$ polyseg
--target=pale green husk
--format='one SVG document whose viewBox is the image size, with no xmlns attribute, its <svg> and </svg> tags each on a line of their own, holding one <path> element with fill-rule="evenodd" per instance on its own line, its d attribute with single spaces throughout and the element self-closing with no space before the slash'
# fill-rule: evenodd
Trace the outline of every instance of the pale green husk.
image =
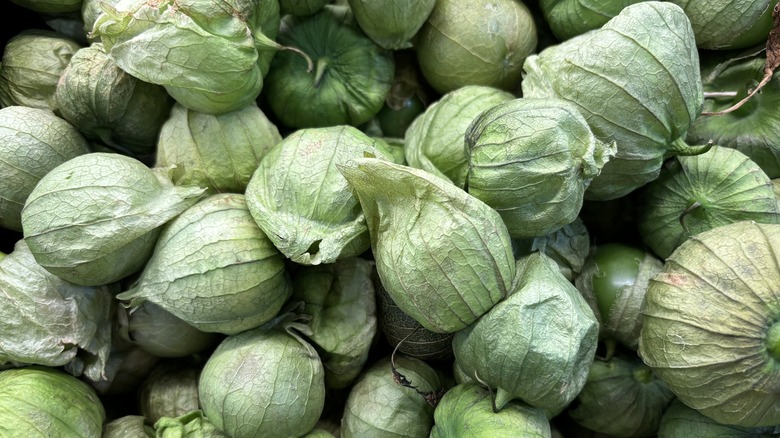
<svg viewBox="0 0 780 438">
<path fill-rule="evenodd" d="M 40 180 L 50 171 L 67 160 L 89 152 L 88 144 L 81 134 L 72 125 L 56 116 L 49 110 L 19 106 L 11 106 L 0 110 L 0 187 L 0 227 L 16 231 L 22 231 L 21 212 L 28 197 Z"/>
<path fill-rule="evenodd" d="M 376 0 L 372 1 L 350 0 L 348 2 L 356 21 L 365 34 L 381 47 L 392 50 L 398 50 L 412 47 L 412 39 L 423 25 L 436 4 L 436 0 Z"/>
<path fill-rule="evenodd" d="M 76 157 L 56 167 L 42 178 L 30 195 L 22 211 L 22 223 L 25 240 L 39 264 L 61 278 L 80 285 L 101 285 L 117 281 L 139 270 L 151 254 L 161 226 L 196 202 L 204 189 L 190 186 L 174 186 L 163 172 L 154 172 L 139 161 L 119 154 L 103 153 L 91 153 Z"/>
<path fill-rule="evenodd" d="M 602 26 L 627 6 L 645 0 L 539 0 L 539 6 L 554 35 L 560 40 L 565 40 Z"/>
<path fill-rule="evenodd" d="M 531 239 L 513 240 L 513 249 L 516 259 L 536 251 L 540 251 L 555 261 L 564 277 L 572 283 L 580 276 L 591 248 L 589 232 L 581 219 L 578 218 L 549 235 Z"/>
<path fill-rule="evenodd" d="M 696 38 L 697 46 L 701 49 L 736 49 L 749 47 L 764 43 L 771 26 L 771 17 L 767 17 L 767 13 L 776 2 L 769 0 L 737 1 L 728 0 L 667 0 L 682 7 L 690 20 Z"/>
<path fill-rule="evenodd" d="M 146 419 L 148 423 L 153 424 L 163 417 L 178 417 L 199 409 L 198 386 L 199 368 L 181 365 L 171 362 L 161 362 L 152 372 L 140 387 L 138 391 L 138 399 L 141 413 Z"/>
<path fill-rule="evenodd" d="M 160 235 L 151 258 L 133 288 L 116 296 L 121 300 L 129 300 L 132 307 L 149 300 L 202 331 L 235 334 L 258 326 L 274 318 L 293 290 L 284 265 L 284 258 L 254 221 L 246 205 L 244 196 L 239 194 L 218 194 L 207 198 L 184 212 L 166 226 Z"/>
<path fill-rule="evenodd" d="M 228 436 L 218 429 L 204 416 L 202 411 L 198 410 L 194 410 L 178 417 L 163 417 L 154 424 L 157 438 L 228 438 Z"/>
<path fill-rule="evenodd" d="M 599 29 L 568 40 L 529 57 L 524 64 L 523 97 L 558 98 L 574 103 L 587 121 L 596 137 L 607 143 L 616 142 L 617 153 L 594 179 L 586 193 L 586 199 L 605 200 L 618 198 L 657 178 L 663 160 L 667 155 L 693 153 L 687 146 L 672 143 L 682 137 L 701 111 L 703 98 L 699 67 L 699 57 L 690 23 L 682 9 L 671 3 L 652 1 L 630 5 Z"/>
<path fill-rule="evenodd" d="M 381 282 L 398 307 L 429 330 L 439 333 L 453 333 L 472 323 L 507 295 L 515 273 L 515 268 L 509 235 L 498 213 L 485 204 L 445 180 L 424 171 L 373 158 L 364 158 L 351 161 L 339 169 L 357 194 L 368 224 L 372 250 Z"/>
<path fill-rule="evenodd" d="M 127 415 L 115 419 L 107 423 L 104 427 L 102 438 L 150 438 L 154 437 L 154 429 L 150 426 L 146 425 L 144 417 L 139 415 Z"/>
<path fill-rule="evenodd" d="M 666 438 L 710 438 L 714 437 L 743 438 L 767 438 L 777 436 L 780 432 L 780 427 L 775 426 L 759 427 L 752 428 L 721 424 L 705 416 L 676 399 L 670 405 L 663 414 L 658 432 L 658 436 Z"/>
</svg>

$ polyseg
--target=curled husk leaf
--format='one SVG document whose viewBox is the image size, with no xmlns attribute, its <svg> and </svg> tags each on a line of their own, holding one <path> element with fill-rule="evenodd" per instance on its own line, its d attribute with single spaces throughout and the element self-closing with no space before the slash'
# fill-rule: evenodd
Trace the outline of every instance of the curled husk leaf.
<svg viewBox="0 0 780 438">
<path fill-rule="evenodd" d="M 4 49 L 0 66 L 0 106 L 9 106 L 18 105 L 27 107 L 54 110 L 54 100 L 54 95 L 58 80 L 70 61 L 74 53 L 80 48 L 79 44 L 56 32 L 41 30 L 31 29 L 22 32 L 7 41 Z"/>
<path fill-rule="evenodd" d="M 492 87 L 477 85 L 469 85 L 447 93 L 439 100 L 430 105 L 423 114 L 417 117 L 408 128 L 405 135 L 404 153 L 409 166 L 421 169 L 451 181 L 458 187 L 464 187 L 468 170 L 468 159 L 464 143 L 464 136 L 471 122 L 482 112 L 514 98 L 511 93 Z"/>
<path fill-rule="evenodd" d="M 357 194 L 368 224 L 377 271 L 382 284 L 397 306 L 427 329 L 437 333 L 453 333 L 472 323 L 507 295 L 516 271 L 509 236 L 502 219 L 493 209 L 445 180 L 424 171 L 373 158 L 363 158 L 352 161 L 338 168 Z"/>
<path fill-rule="evenodd" d="M 777 436 L 780 432 L 780 428 L 776 426 L 756 427 L 744 427 L 724 424 L 717 422 L 682 403 L 679 399 L 675 399 L 663 414 L 658 432 L 658 436 L 666 438 L 705 438 L 718 437 L 741 438 L 753 438 Z"/>
<path fill-rule="evenodd" d="M 576 408 L 568 412 L 572 419 L 585 428 L 601 433 L 618 437 L 647 437 L 656 436 L 664 410 L 675 397 L 662 381 L 656 378 L 650 369 L 635 355 L 621 355 L 614 356 L 607 361 L 595 360 L 591 365 L 587 381 L 578 396 Z"/>
<path fill-rule="evenodd" d="M 0 364 L 36 364 L 54 367 L 68 365 L 73 375 L 87 374 L 90 378 L 97 379 L 104 375 L 111 344 L 111 336 L 113 289 L 106 286 L 92 287 L 72 284 L 47 271 L 37 263 L 24 240 L 19 240 L 12 252 L 0 261 L 0 295 L 4 304 L 0 308 Z"/>
<path fill-rule="evenodd" d="M 100 437 L 106 417 L 103 405 L 95 392 L 85 383 L 72 376 L 51 368 L 37 367 L 29 367 L 0 371 L 0 436 L 23 436 L 33 438 L 45 438 L 64 435 L 65 431 L 71 436 L 86 437 Z"/>
<path fill-rule="evenodd" d="M 145 301 L 136 307 L 129 309 L 119 306 L 117 310 L 120 333 L 124 339 L 152 354 L 161 357 L 183 357 L 202 352 L 216 345 L 221 339 L 220 335 L 201 331 L 150 301 Z"/>
<path fill-rule="evenodd" d="M 645 0 L 539 0 L 539 6 L 555 37 L 562 41 L 601 27 L 610 19 L 617 15 L 626 6 Z"/>
<path fill-rule="evenodd" d="M 443 94 L 466 85 L 483 85 L 509 90 L 516 90 L 521 80 L 523 62 L 535 49 L 538 41 L 536 27 L 531 13 L 522 2 L 510 0 L 439 0 L 425 23 L 419 31 L 415 42 L 418 62 L 424 77 L 433 88 Z"/>
<path fill-rule="evenodd" d="M 189 109 L 179 104 L 174 105 L 169 118 L 162 126 L 157 144 L 156 167 L 176 166 L 178 170 L 174 175 L 174 183 L 207 187 L 210 194 L 221 192 L 243 193 L 251 177 L 262 159 L 282 138 L 277 128 L 258 107 L 254 102 L 240 109 L 217 115 L 203 114 Z"/>
<path fill-rule="evenodd" d="M 39 264 L 54 274 L 70 282 L 82 285 L 100 285 L 115 282 L 139 270 L 150 256 L 162 225 L 197 202 L 204 189 L 190 186 L 174 186 L 165 174 L 153 171 L 138 160 L 118 154 L 104 153 L 89 153 L 74 158 L 56 167 L 44 176 L 30 194 L 22 211 L 22 224 L 25 240 Z"/>
<path fill-rule="evenodd" d="M 394 73 L 394 61 L 390 51 L 380 48 L 351 23 L 351 16 L 336 8 L 327 7 L 312 16 L 295 18 L 284 22 L 279 34 L 279 43 L 299 49 L 310 58 L 314 65 L 310 69 L 304 57 L 292 52 L 281 52 L 275 58 L 267 79 L 266 96 L 273 112 L 285 126 L 297 128 L 323 127 L 341 125 L 359 126 L 374 117 L 380 110 L 390 89 Z"/>
<path fill-rule="evenodd" d="M 228 337 L 219 345 L 202 370 L 199 385 L 199 395 L 203 412 L 216 427 L 232 437 L 253 437 L 284 438 L 304 435 L 314 428 L 323 410 L 325 398 L 324 373 L 323 366 L 315 349 L 292 331 L 297 322 L 261 327 Z"/>
<path fill-rule="evenodd" d="M 89 145 L 76 128 L 47 110 L 20 106 L 10 106 L 0 110 L 0 182 L 0 227 L 16 231 L 22 231 L 21 212 L 28 197 L 40 180 L 50 171 L 67 160 L 89 152 Z"/>
<path fill-rule="evenodd" d="M 587 258 L 581 274 L 575 281 L 576 286 L 588 303 L 600 323 L 599 335 L 601 339 L 613 340 L 633 350 L 637 350 L 642 322 L 641 312 L 649 282 L 663 268 L 663 262 L 650 253 L 636 247 L 619 243 L 611 243 L 595 246 Z"/>
<path fill-rule="evenodd" d="M 311 265 L 323 263 L 333 263 L 336 259 L 362 254 L 370 245 L 368 231 L 356 196 L 344 177 L 337 171 L 336 166 L 367 154 L 379 157 L 385 157 L 380 149 L 376 148 L 373 140 L 352 126 L 335 126 L 326 128 L 314 128 L 299 130 L 289 135 L 265 156 L 251 178 L 246 191 L 247 204 L 252 215 L 259 226 L 283 254 L 294 262 Z"/>
<path fill-rule="evenodd" d="M 543 411 L 518 402 L 512 402 L 503 407 L 500 411 L 494 413 L 492 394 L 475 382 L 471 382 L 454 386 L 446 392 L 439 403 L 434 413 L 435 424 L 431 431 L 430 438 L 443 438 L 467 435 L 474 438 L 517 437 L 542 438 L 551 438 L 550 424 Z"/>
<path fill-rule="evenodd" d="M 614 144 L 607 144 L 597 140 L 574 104 L 558 99 L 542 99 L 523 98 L 507 101 L 485 111 L 473 120 L 465 134 L 465 145 L 468 156 L 468 172 L 465 186 L 467 191 L 499 212 L 512 238 L 527 238 L 547 235 L 576 219 L 583 204 L 585 190 L 604 165 L 616 152 Z"/>
<path fill-rule="evenodd" d="M 640 356 L 684 403 L 720 423 L 750 427 L 780 424 L 780 306 L 780 271 L 777 262 L 780 245 L 780 225 L 742 221 L 703 232 L 688 239 L 667 259 L 663 270 L 651 280 L 645 300 L 639 350 Z"/>
<path fill-rule="evenodd" d="M 312 334 L 308 339 L 318 346 L 325 370 L 325 382 L 327 388 L 343 388 L 349 386 L 362 370 L 377 331 L 376 305 L 374 287 L 371 277 L 373 263 L 358 257 L 350 257 L 331 264 L 315 266 L 305 266 L 296 272 L 294 283 L 293 301 L 303 301 L 305 305 L 303 313 L 311 315 L 310 327 Z"/>
<path fill-rule="evenodd" d="M 199 368 L 178 365 L 171 362 L 158 365 L 140 387 L 138 395 L 141 413 L 149 423 L 153 424 L 163 417 L 178 417 L 198 409 L 198 379 L 200 372 Z"/>
<path fill-rule="evenodd" d="M 561 272 L 567 280 L 573 283 L 583 270 L 588 255 L 590 251 L 590 235 L 582 220 L 579 217 L 549 235 L 531 239 L 513 240 L 513 249 L 516 258 L 528 255 L 533 252 L 538 251 L 542 252 L 556 262 Z"/>
<path fill-rule="evenodd" d="M 163 86 L 176 101 L 187 107 L 203 113 L 217 114 L 241 108 L 257 98 L 263 86 L 263 77 L 268 71 L 271 60 L 279 46 L 274 42 L 279 24 L 279 5 L 277 0 L 246 1 L 242 0 L 214 0 L 205 2 L 194 0 L 165 0 L 150 2 L 143 0 L 122 0 L 113 5 L 100 3 L 104 12 L 96 19 L 91 35 L 99 37 L 109 55 L 122 70 L 143 81 Z"/>
<path fill-rule="evenodd" d="M 114 419 L 107 423 L 104 427 L 101 438 L 153 438 L 155 435 L 153 428 L 145 424 L 145 417 L 138 415 L 128 415 Z"/>
<path fill-rule="evenodd" d="M 202 411 L 198 410 L 194 410 L 178 417 L 163 417 L 153 424 L 157 438 L 228 438 L 228 436 L 212 424 L 204 415 Z"/>
<path fill-rule="evenodd" d="M 81 376 L 100 394 L 135 394 L 140 386 L 150 374 L 159 361 L 159 357 L 151 354 L 140 348 L 134 346 L 114 333 L 111 342 L 111 350 L 105 368 L 105 375 L 99 379 L 91 379 L 87 376 Z"/>
<path fill-rule="evenodd" d="M 597 138 L 607 143 L 616 142 L 617 153 L 593 180 L 586 193 L 586 199 L 605 200 L 619 198 L 657 177 L 666 155 L 695 153 L 699 150 L 678 142 L 701 111 L 703 97 L 698 52 L 688 18 L 680 7 L 670 3 L 653 1 L 635 4 L 627 7 L 599 29 L 568 40 L 529 57 L 523 67 L 527 73 L 522 83 L 523 96 L 535 98 L 557 98 L 570 101 L 577 106 Z M 624 60 L 617 64 L 614 59 Z"/>
<path fill-rule="evenodd" d="M 573 285 L 563 277 L 554 261 L 541 253 L 535 253 L 518 260 L 517 285 L 512 294 L 467 328 L 458 332 L 453 340 L 453 353 L 464 373 L 497 390 L 496 405 L 499 410 L 512 399 L 520 399 L 553 415 L 558 413 L 574 399 L 586 382 L 589 367 L 593 360 L 598 340 L 598 323 L 591 309 Z"/>
<path fill-rule="evenodd" d="M 412 47 L 412 39 L 423 25 L 436 4 L 436 0 L 414 0 L 410 1 L 386 0 L 375 1 L 349 0 L 348 3 L 356 21 L 363 32 L 377 44 L 385 49 L 398 50 Z"/>
<path fill-rule="evenodd" d="M 637 225 L 642 241 L 660 257 L 666 258 L 681 244 L 691 236 L 713 228 L 742 220 L 750 220 L 762 223 L 780 223 L 780 212 L 771 181 L 758 165 L 747 156 L 735 149 L 713 146 L 706 154 L 688 157 L 678 157 L 665 166 L 659 178 L 645 186 L 638 198 L 637 215 Z"/>
<path fill-rule="evenodd" d="M 341 423 L 341 438 L 358 438 L 374 436 L 393 436 L 413 438 L 428 437 L 433 424 L 434 406 L 427 401 L 423 394 L 437 395 L 442 386 L 436 371 L 423 361 L 396 354 L 394 358 L 395 370 L 416 388 L 404 387 L 396 381 L 390 358 L 381 359 L 364 373 L 353 386 L 347 399 Z"/>
<path fill-rule="evenodd" d="M 687 134 L 687 141 L 692 144 L 703 144 L 711 141 L 717 145 L 736 149 L 748 156 L 771 178 L 780 177 L 780 72 L 777 72 L 763 88 L 738 109 L 732 112 L 715 116 L 703 115 L 696 119 Z M 728 59 L 702 70 L 702 79 L 705 95 L 703 112 L 717 112 L 727 109 L 743 99 L 761 80 L 764 75 L 765 60 L 761 57 Z M 707 92 L 713 93 L 734 92 L 734 96 L 713 95 L 707 96 Z"/>
<path fill-rule="evenodd" d="M 168 117 L 173 102 L 161 87 L 141 81 L 122 70 L 105 52 L 101 44 L 97 43 L 76 52 L 60 78 L 55 95 L 56 110 L 58 114 L 78 128 L 87 138 L 100 141 L 110 148 L 134 157 L 145 157 L 153 153 L 161 127 Z"/>
<path fill-rule="evenodd" d="M 696 39 L 697 46 L 701 49 L 714 49 L 718 50 L 747 48 L 765 42 L 772 25 L 771 14 L 772 6 L 776 3 L 772 0 L 757 0 L 745 2 L 736 2 L 729 0 L 668 0 L 683 8 L 691 23 Z"/>
<path fill-rule="evenodd" d="M 292 292 L 291 282 L 285 269 L 283 257 L 255 222 L 248 210 L 244 196 L 239 194 L 217 194 L 209 197 L 187 210 L 168 224 L 160 235 L 152 255 L 136 283 L 127 291 L 116 296 L 121 300 L 130 300 L 130 305 L 134 307 L 145 301 L 150 301 L 202 331 L 234 334 L 259 326 L 275 317 Z"/>
</svg>

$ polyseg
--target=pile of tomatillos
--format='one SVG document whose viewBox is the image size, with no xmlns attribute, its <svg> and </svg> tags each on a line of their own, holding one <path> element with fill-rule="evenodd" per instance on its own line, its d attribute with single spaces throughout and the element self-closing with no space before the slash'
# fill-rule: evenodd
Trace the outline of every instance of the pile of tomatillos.
<svg viewBox="0 0 780 438">
<path fill-rule="evenodd" d="M 0 253 L 0 437 L 281 437 L 752 437 L 780 435 L 780 187 L 780 51 L 780 4 L 772 0 L 537 0 L 13 0 L 2 20 L 13 31 L 4 42 L 0 67 L 0 225 L 5 254 Z M 21 15 L 33 18 L 36 28 L 19 28 Z"/>
</svg>

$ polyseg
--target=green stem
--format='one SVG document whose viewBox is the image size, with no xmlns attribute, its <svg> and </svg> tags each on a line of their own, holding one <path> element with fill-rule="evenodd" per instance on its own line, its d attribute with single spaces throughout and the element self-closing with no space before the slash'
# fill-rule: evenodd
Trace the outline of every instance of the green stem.
<svg viewBox="0 0 780 438">
<path fill-rule="evenodd" d="M 697 200 L 683 211 L 679 218 L 679 221 L 682 227 L 686 234 L 689 234 L 689 230 L 685 223 L 686 216 L 698 208 L 702 207 L 702 204 Z"/>
<path fill-rule="evenodd" d="M 329 60 L 325 57 L 317 59 L 315 74 L 314 83 L 314 88 L 318 88 L 324 78 L 327 68 L 329 64 Z"/>
</svg>

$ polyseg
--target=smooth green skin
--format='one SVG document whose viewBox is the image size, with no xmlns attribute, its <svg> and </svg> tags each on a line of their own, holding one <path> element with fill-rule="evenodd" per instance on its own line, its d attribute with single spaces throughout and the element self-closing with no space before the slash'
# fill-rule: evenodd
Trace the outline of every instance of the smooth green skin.
<svg viewBox="0 0 780 438">
<path fill-rule="evenodd" d="M 780 177 L 780 73 L 775 73 L 774 78 L 738 110 L 727 114 L 715 116 L 702 116 L 695 120 L 687 134 L 687 141 L 692 144 L 703 144 L 711 140 L 717 145 L 736 149 L 748 156 L 771 178 Z M 756 86 L 763 76 L 765 60 L 761 57 L 754 57 L 743 61 L 726 60 L 702 72 L 702 80 L 705 92 L 732 91 L 738 94 L 732 98 L 707 98 L 704 102 L 704 111 L 722 111 L 734 105 L 747 95 L 748 89 Z"/>
<path fill-rule="evenodd" d="M 113 300 L 112 291 L 107 287 L 77 286 L 59 278 L 42 267 L 37 263 L 24 240 L 18 240 L 13 251 L 0 261 L 0 296 L 5 304 L 0 307 L 0 363 L 35 364 L 54 367 L 68 365 L 74 366 L 74 375 L 86 374 L 88 378 L 97 379 L 103 376 L 111 345 L 111 336 L 113 316 L 112 308 Z M 85 356 L 93 359 L 84 364 Z"/>
<path fill-rule="evenodd" d="M 82 4 L 82 0 L 10 0 L 14 3 L 34 11 L 45 14 L 60 14 L 76 12 L 80 10 Z"/>
<path fill-rule="evenodd" d="M 145 82 L 164 86 L 169 94 L 180 103 L 199 112 L 214 114 L 231 111 L 245 106 L 257 98 L 263 86 L 263 77 L 268 71 L 271 60 L 278 47 L 273 41 L 280 23 L 278 1 L 220 0 L 204 2 L 193 0 L 166 0 L 150 3 L 143 0 L 121 0 L 114 5 L 103 4 L 105 11 L 95 21 L 92 35 L 100 38 L 106 50 L 121 69 Z"/>
<path fill-rule="evenodd" d="M 777 436 L 778 430 L 774 426 L 751 428 L 721 424 L 684 405 L 679 399 L 675 399 L 663 414 L 658 432 L 658 437 L 671 438 L 768 438 Z"/>
<path fill-rule="evenodd" d="M 427 402 L 423 396 L 411 388 L 403 387 L 394 381 L 390 358 L 383 358 L 366 371 L 353 386 L 348 396 L 341 421 L 341 438 L 428 438 L 433 423 L 434 407 Z M 435 393 L 441 390 L 441 383 L 435 371 L 423 361 L 396 354 L 394 360 L 396 369 L 422 393 Z"/>
<path fill-rule="evenodd" d="M 343 125 L 324 128 L 312 128 L 299 130 L 289 135 L 265 156 L 251 178 L 246 191 L 247 203 L 253 218 L 274 244 L 286 257 L 297 263 L 311 265 L 332 263 L 338 259 L 359 255 L 370 247 L 368 231 L 363 213 L 360 209 L 358 199 L 344 177 L 338 172 L 337 167 L 353 159 L 367 155 L 387 158 L 372 139 L 353 127 Z"/>
<path fill-rule="evenodd" d="M 160 234 L 154 252 L 139 278 L 129 290 L 117 295 L 118 300 L 130 300 L 130 306 L 134 307 L 145 301 L 153 302 L 201 331 L 234 334 L 259 326 L 275 317 L 292 292 L 291 283 L 284 264 L 284 258 L 252 218 L 243 195 L 237 194 L 217 194 L 209 197 L 182 213 L 168 224 Z"/>
<path fill-rule="evenodd" d="M 89 145 L 77 129 L 48 110 L 18 106 L 10 106 L 0 109 L 0 180 L 0 227 L 16 231 L 22 231 L 21 212 L 28 197 L 40 180 L 54 168 L 72 158 L 89 152 Z"/>
<path fill-rule="evenodd" d="M 663 169 L 660 177 L 646 186 L 638 198 L 637 213 L 637 226 L 642 240 L 654 253 L 663 258 L 669 257 L 676 248 L 691 236 L 713 228 L 743 220 L 750 220 L 761 223 L 780 223 L 780 209 L 770 180 L 757 164 L 744 154 L 735 149 L 713 146 L 708 153 L 690 157 L 679 157 Z"/>
<path fill-rule="evenodd" d="M 508 294 L 515 272 L 510 240 L 506 227 L 497 212 L 448 181 L 423 171 L 373 158 L 354 159 L 339 169 L 357 195 L 368 225 L 372 249 L 379 277 L 386 290 L 400 309 L 427 329 L 437 333 L 453 333 L 471 324 Z"/>
<path fill-rule="evenodd" d="M 396 109 L 392 108 L 386 103 L 376 116 L 382 131 L 383 136 L 395 138 L 403 138 L 407 129 L 416 118 L 425 110 L 425 106 L 421 100 L 416 96 L 411 96 L 403 101 L 400 108 Z"/>
<path fill-rule="evenodd" d="M 205 415 L 216 427 L 232 437 L 285 438 L 304 435 L 314 428 L 323 410 L 325 398 L 324 373 L 323 366 L 315 349 L 296 335 L 279 329 L 262 327 L 231 336 L 224 340 L 211 356 L 202 370 L 199 382 L 199 393 L 201 406 Z"/>
<path fill-rule="evenodd" d="M 510 400 L 517 399 L 556 415 L 577 396 L 586 381 L 589 367 L 593 360 L 598 340 L 598 323 L 587 303 L 574 286 L 563 277 L 555 262 L 538 251 L 518 261 L 517 279 L 512 294 L 471 325 L 455 334 L 453 341 L 453 353 L 465 375 L 478 379 L 497 391 L 497 405 L 499 409 Z"/>
<path fill-rule="evenodd" d="M 587 382 L 577 397 L 578 402 L 573 410 L 569 411 L 569 416 L 580 425 L 596 432 L 619 437 L 634 437 L 655 436 L 658 430 L 662 414 L 675 396 L 664 383 L 653 376 L 651 370 L 635 355 L 617 355 L 607 361 L 595 360 L 591 366 Z"/>
<path fill-rule="evenodd" d="M 476 85 L 469 85 L 450 92 L 426 108 L 425 112 L 414 120 L 405 133 L 404 153 L 409 166 L 421 169 L 440 177 L 450 179 L 457 187 L 464 187 L 468 171 L 468 162 L 467 151 L 464 145 L 464 136 L 471 122 L 484 111 L 515 98 L 511 93 L 492 87 Z"/>
<path fill-rule="evenodd" d="M 748 427 L 780 425 L 780 364 L 770 351 L 777 351 L 777 346 L 768 342 L 771 329 L 780 318 L 780 309 L 777 305 L 780 277 L 775 249 L 780 247 L 780 225 L 742 221 L 703 232 L 688 239 L 667 260 L 663 270 L 651 281 L 645 300 L 639 350 L 640 356 L 684 403 L 718 422 Z"/>
<path fill-rule="evenodd" d="M 331 0 L 279 0 L 280 9 L 281 15 L 307 16 L 316 13 L 328 4 Z"/>
<path fill-rule="evenodd" d="M 100 437 L 106 416 L 102 403 L 93 389 L 85 383 L 74 377 L 51 368 L 34 367 L 0 370 L 0 436 L 23 436 L 33 438 L 39 437 L 44 438 L 64 436 L 93 437 Z"/>
<path fill-rule="evenodd" d="M 419 33 L 415 42 L 418 62 L 424 77 L 430 85 L 440 93 L 444 94 L 466 85 L 487 85 L 511 91 L 517 89 L 521 79 L 523 61 L 535 50 L 537 43 L 537 32 L 531 13 L 522 2 L 510 0 L 439 0 Z"/>
<path fill-rule="evenodd" d="M 163 417 L 178 417 L 199 409 L 198 396 L 198 379 L 200 372 L 200 368 L 178 366 L 171 363 L 161 362 L 152 372 L 140 387 L 138 391 L 138 403 L 140 407 L 140 412 L 149 424 L 153 424 Z"/>
<path fill-rule="evenodd" d="M 682 9 L 668 2 L 642 2 L 627 7 L 601 28 L 550 47 L 526 60 L 523 68 L 527 73 L 522 83 L 523 97 L 558 98 L 574 103 L 588 122 L 592 131 L 599 140 L 617 145 L 617 153 L 592 181 L 585 195 L 586 199 L 605 201 L 618 198 L 657 178 L 666 155 L 692 153 L 687 146 L 673 145 L 674 141 L 682 137 L 702 109 L 702 88 L 699 66 L 699 57 L 690 23 Z M 609 61 L 614 59 L 625 60 L 619 63 Z"/>
<path fill-rule="evenodd" d="M 585 190 L 604 165 L 616 151 L 614 144 L 608 145 L 597 140 L 574 104 L 562 100 L 522 98 L 507 101 L 485 111 L 473 120 L 465 134 L 465 145 L 468 157 L 468 171 L 465 187 L 467 191 L 499 212 L 512 238 L 527 238 L 547 235 L 576 220 L 583 203 Z"/>
<path fill-rule="evenodd" d="M 600 27 L 616 15 L 627 6 L 645 0 L 540 0 L 539 5 L 549 26 L 556 37 L 562 41 Z"/>
<path fill-rule="evenodd" d="M 338 260 L 331 264 L 303 267 L 296 272 L 293 284 L 294 292 L 291 300 L 304 302 L 304 312 L 312 317 L 309 323 L 313 334 L 307 338 L 320 347 L 320 353 L 325 369 L 325 379 L 326 387 L 333 389 L 348 387 L 361 371 L 368 358 L 369 350 L 377 333 L 376 300 L 371 274 L 373 269 L 373 262 L 357 257 Z"/>
<path fill-rule="evenodd" d="M 162 126 L 157 144 L 156 167 L 177 166 L 177 171 L 174 175 L 174 182 L 183 185 L 195 185 L 208 188 L 208 193 L 244 193 L 249 180 L 263 158 L 282 138 L 277 128 L 253 102 L 241 109 L 218 115 L 203 114 L 189 109 L 179 104 L 174 105 L 169 118 Z"/>
<path fill-rule="evenodd" d="M 434 413 L 435 425 L 431 431 L 430 438 L 470 437 L 477 438 L 512 438 L 516 437 L 551 438 L 550 424 L 542 410 L 517 402 L 513 402 L 505 406 L 498 412 L 493 412 L 492 396 L 488 391 L 475 382 L 458 385 L 448 390 L 440 401 Z"/>
<path fill-rule="evenodd" d="M 326 8 L 312 16 L 285 21 L 278 38 L 280 44 L 297 48 L 306 54 L 314 64 L 313 70 L 309 71 L 305 60 L 300 54 L 289 51 L 281 52 L 275 57 L 271 71 L 267 77 L 266 94 L 271 108 L 282 124 L 294 128 L 323 127 L 341 125 L 359 126 L 374 117 L 381 109 L 391 86 L 394 75 L 394 62 L 391 52 L 381 48 L 374 43 L 349 21 L 349 15 L 344 15 L 334 8 Z"/>
<path fill-rule="evenodd" d="M 89 139 L 99 141 L 111 148 L 130 156 L 141 157 L 154 153 L 156 144 L 161 127 L 169 115 L 173 101 L 167 94 L 162 87 L 144 82 L 123 71 L 103 49 L 100 43 L 76 51 L 67 67 L 62 73 L 54 95 L 57 113 L 77 128 Z"/>
<path fill-rule="evenodd" d="M 738 1 L 728 0 L 668 0 L 683 8 L 690 20 L 697 42 L 697 46 L 701 49 L 737 49 L 750 47 L 766 41 L 768 33 L 772 26 L 771 15 L 772 6 L 777 2 L 770 0 Z"/>
<path fill-rule="evenodd" d="M 75 284 L 91 286 L 113 283 L 141 269 L 151 255 L 162 225 L 198 201 L 204 189 L 190 186 L 175 187 L 165 175 L 151 170 L 138 160 L 114 153 L 90 153 L 75 157 L 53 169 L 42 178 L 30 194 L 22 211 L 22 224 L 25 240 L 39 264 L 54 274 Z"/>
<path fill-rule="evenodd" d="M 184 357 L 205 351 L 216 345 L 222 338 L 216 334 L 204 332 L 196 328 L 150 301 L 147 301 L 128 311 L 124 317 L 119 317 L 120 327 L 120 333 L 135 345 L 156 356 L 165 358 Z"/>
<path fill-rule="evenodd" d="M 10 39 L 5 45 L 0 66 L 0 104 L 5 107 L 17 105 L 33 108 L 47 109 L 54 110 L 54 93 L 60 76 L 75 52 L 81 48 L 79 44 L 56 32 L 31 29 L 22 32 Z"/>
<path fill-rule="evenodd" d="M 428 18 L 437 2 L 436 0 L 347 0 L 356 21 L 363 32 L 377 44 L 385 49 L 399 50 L 412 47 L 412 40 Z"/>
<path fill-rule="evenodd" d="M 599 334 L 602 339 L 616 340 L 624 346 L 634 350 L 638 347 L 639 337 L 642 322 L 641 309 L 650 279 L 662 269 L 663 263 L 652 254 L 634 246 L 620 243 L 610 243 L 596 246 L 586 260 L 581 274 L 575 281 L 575 285 L 588 302 L 601 324 Z"/>
</svg>

